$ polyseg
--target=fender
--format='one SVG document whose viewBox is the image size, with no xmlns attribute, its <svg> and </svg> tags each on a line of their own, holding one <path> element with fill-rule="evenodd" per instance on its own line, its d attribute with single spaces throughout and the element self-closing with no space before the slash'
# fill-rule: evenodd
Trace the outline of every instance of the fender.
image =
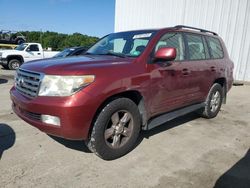
<svg viewBox="0 0 250 188">
<path fill-rule="evenodd" d="M 8 55 L 6 59 L 7 59 L 7 63 L 8 62 L 13 59 L 17 59 L 18 60 L 22 63 L 24 62 L 24 59 L 22 55 Z"/>
</svg>

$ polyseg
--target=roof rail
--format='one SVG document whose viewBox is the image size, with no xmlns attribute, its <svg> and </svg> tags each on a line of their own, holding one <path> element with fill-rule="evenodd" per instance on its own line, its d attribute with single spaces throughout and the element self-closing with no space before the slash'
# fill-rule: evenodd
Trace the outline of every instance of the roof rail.
<svg viewBox="0 0 250 188">
<path fill-rule="evenodd" d="M 193 27 L 182 25 L 177 25 L 173 28 L 180 29 L 186 29 L 184 28 L 188 29 L 197 30 L 201 32 L 208 33 L 210 33 L 214 35 L 219 35 L 217 33 L 210 31 L 199 28 Z"/>
</svg>

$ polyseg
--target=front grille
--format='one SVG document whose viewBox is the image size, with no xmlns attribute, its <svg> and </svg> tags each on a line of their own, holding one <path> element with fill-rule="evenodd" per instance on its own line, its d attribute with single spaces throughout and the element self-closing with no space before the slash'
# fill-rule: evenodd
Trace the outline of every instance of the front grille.
<svg viewBox="0 0 250 188">
<path fill-rule="evenodd" d="M 41 83 L 42 74 L 34 72 L 21 69 L 18 69 L 16 74 L 15 83 L 15 87 L 18 92 L 28 97 L 32 98 L 37 96 L 39 91 L 40 81 Z"/>
</svg>

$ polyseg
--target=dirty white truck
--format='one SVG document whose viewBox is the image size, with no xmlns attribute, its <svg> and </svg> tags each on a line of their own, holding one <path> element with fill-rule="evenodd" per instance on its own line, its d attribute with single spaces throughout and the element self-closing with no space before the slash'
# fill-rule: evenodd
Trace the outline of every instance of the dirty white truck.
<svg viewBox="0 0 250 188">
<path fill-rule="evenodd" d="M 29 61 L 52 57 L 58 53 L 58 51 L 44 51 L 40 43 L 23 43 L 15 48 L 14 50 L 1 50 L 0 53 L 0 65 L 1 65 L 6 69 L 12 69 L 10 70 L 18 69 L 20 66 L 22 64 Z"/>
</svg>

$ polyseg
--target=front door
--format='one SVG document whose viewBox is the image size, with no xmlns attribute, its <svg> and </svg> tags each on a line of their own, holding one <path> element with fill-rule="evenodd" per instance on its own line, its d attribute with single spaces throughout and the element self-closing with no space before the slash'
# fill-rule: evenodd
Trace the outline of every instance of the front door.
<svg viewBox="0 0 250 188">
<path fill-rule="evenodd" d="M 31 44 L 26 50 L 25 61 L 29 61 L 41 59 L 43 58 L 43 55 L 37 44 Z"/>
</svg>

